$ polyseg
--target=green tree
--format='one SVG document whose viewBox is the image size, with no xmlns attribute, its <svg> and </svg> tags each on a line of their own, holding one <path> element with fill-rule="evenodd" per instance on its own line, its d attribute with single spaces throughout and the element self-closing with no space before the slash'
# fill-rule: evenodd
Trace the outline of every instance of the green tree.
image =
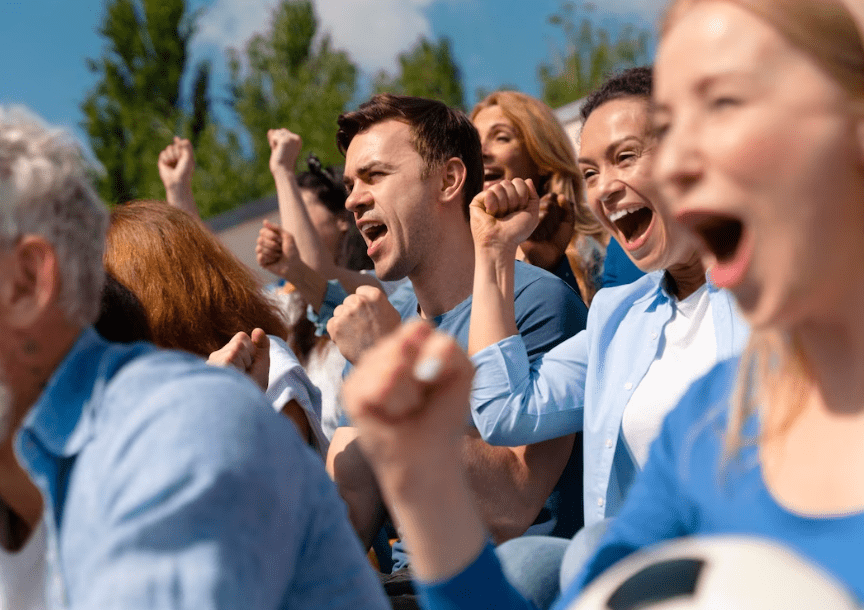
<svg viewBox="0 0 864 610">
<path fill-rule="evenodd" d="M 186 117 L 181 107 L 181 78 L 186 67 L 188 42 L 194 32 L 194 15 L 187 12 L 184 0 L 113 0 L 108 3 L 99 33 L 106 41 L 106 48 L 100 60 L 87 59 L 89 69 L 100 76 L 100 80 L 81 105 L 85 116 L 82 126 L 87 133 L 94 153 L 106 170 L 98 181 L 99 192 L 107 202 L 120 202 L 142 197 L 162 197 L 156 164 L 157 153 L 170 141 L 174 134 L 183 130 Z M 206 123 L 207 108 L 203 108 L 201 122 Z"/>
<path fill-rule="evenodd" d="M 599 86 L 609 75 L 619 70 L 648 62 L 650 35 L 647 31 L 628 24 L 624 25 L 614 37 L 603 27 L 596 25 L 592 19 L 595 6 L 589 3 L 579 5 L 569 1 L 563 3 L 559 12 L 549 17 L 549 23 L 562 29 L 567 41 L 565 48 L 554 52 L 553 61 L 539 65 L 538 72 L 542 87 L 542 99 L 553 108 L 559 107 L 583 97 Z"/>
<path fill-rule="evenodd" d="M 245 66 L 238 51 L 232 51 L 230 59 L 232 96 L 234 107 L 249 135 L 254 167 L 254 186 L 260 194 L 271 192 L 274 188 L 268 165 L 270 151 L 266 135 L 268 128 L 285 127 L 299 134 L 304 139 L 300 159 L 312 151 L 326 164 L 339 164 L 344 161 L 335 144 L 336 119 L 345 109 L 355 92 L 357 71 L 347 54 L 333 49 L 328 34 L 316 41 L 318 21 L 310 0 L 283 0 L 274 10 L 269 31 L 253 37 L 245 47 Z"/>
<path fill-rule="evenodd" d="M 399 75 L 392 76 L 383 71 L 379 72 L 375 79 L 374 88 L 376 92 L 389 92 L 435 99 L 442 101 L 450 106 L 464 109 L 465 103 L 460 69 L 454 61 L 449 38 L 443 37 L 433 43 L 424 37 L 410 50 L 399 55 Z"/>
</svg>

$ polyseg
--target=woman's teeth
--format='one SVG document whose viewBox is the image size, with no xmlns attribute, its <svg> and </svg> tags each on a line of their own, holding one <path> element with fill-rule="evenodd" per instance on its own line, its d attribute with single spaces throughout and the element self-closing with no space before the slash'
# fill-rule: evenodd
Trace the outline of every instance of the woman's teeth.
<svg viewBox="0 0 864 610">
<path fill-rule="evenodd" d="M 631 242 L 645 233 L 650 225 L 653 217 L 653 211 L 644 205 L 639 207 L 617 210 L 609 215 L 609 219 L 618 229 L 627 241 Z"/>
</svg>

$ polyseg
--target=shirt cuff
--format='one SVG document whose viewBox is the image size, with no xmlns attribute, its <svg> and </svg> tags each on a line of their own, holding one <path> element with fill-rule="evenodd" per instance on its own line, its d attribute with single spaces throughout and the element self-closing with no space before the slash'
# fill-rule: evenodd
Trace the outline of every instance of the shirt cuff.
<svg viewBox="0 0 864 610">
<path fill-rule="evenodd" d="M 473 562 L 460 573 L 446 580 L 431 583 L 415 582 L 415 587 L 419 596 L 421 607 L 430 610 L 454 610 L 484 608 L 506 608 L 512 610 L 533 610 L 534 606 L 517 592 L 505 577 L 491 541 Z"/>
</svg>

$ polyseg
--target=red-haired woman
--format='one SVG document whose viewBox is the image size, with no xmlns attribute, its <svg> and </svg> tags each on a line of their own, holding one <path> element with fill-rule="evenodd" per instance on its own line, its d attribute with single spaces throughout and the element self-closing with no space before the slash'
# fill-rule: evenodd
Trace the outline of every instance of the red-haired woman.
<svg viewBox="0 0 864 610">
<path fill-rule="evenodd" d="M 263 293 L 252 273 L 196 219 L 186 212 L 157 201 L 137 201 L 115 208 L 112 213 L 105 254 L 105 268 L 137 296 L 146 311 L 154 342 L 161 347 L 182 349 L 202 356 L 214 364 L 231 364 L 248 373 L 262 388 L 273 405 L 296 423 L 302 436 L 321 452 L 326 452 L 327 441 L 320 429 L 320 392 L 309 380 L 296 358 L 283 340 L 287 333 L 286 325 L 277 308 Z"/>
</svg>

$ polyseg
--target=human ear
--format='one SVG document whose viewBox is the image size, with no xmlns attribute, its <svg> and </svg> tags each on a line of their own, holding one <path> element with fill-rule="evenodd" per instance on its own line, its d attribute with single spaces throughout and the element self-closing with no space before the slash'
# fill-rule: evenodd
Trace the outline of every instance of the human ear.
<svg viewBox="0 0 864 610">
<path fill-rule="evenodd" d="M 52 246 L 40 236 L 23 236 L 15 246 L 8 259 L 9 271 L 5 278 L 0 295 L 3 302 L 3 308 L 7 313 L 7 322 L 14 327 L 22 329 L 34 327 L 41 318 L 47 308 L 54 304 L 59 293 L 59 273 L 56 254 Z"/>
<path fill-rule="evenodd" d="M 443 201 L 448 202 L 459 199 L 460 205 L 467 173 L 467 170 L 463 160 L 453 157 L 445 162 L 442 173 L 442 185 L 441 196 Z"/>
</svg>

